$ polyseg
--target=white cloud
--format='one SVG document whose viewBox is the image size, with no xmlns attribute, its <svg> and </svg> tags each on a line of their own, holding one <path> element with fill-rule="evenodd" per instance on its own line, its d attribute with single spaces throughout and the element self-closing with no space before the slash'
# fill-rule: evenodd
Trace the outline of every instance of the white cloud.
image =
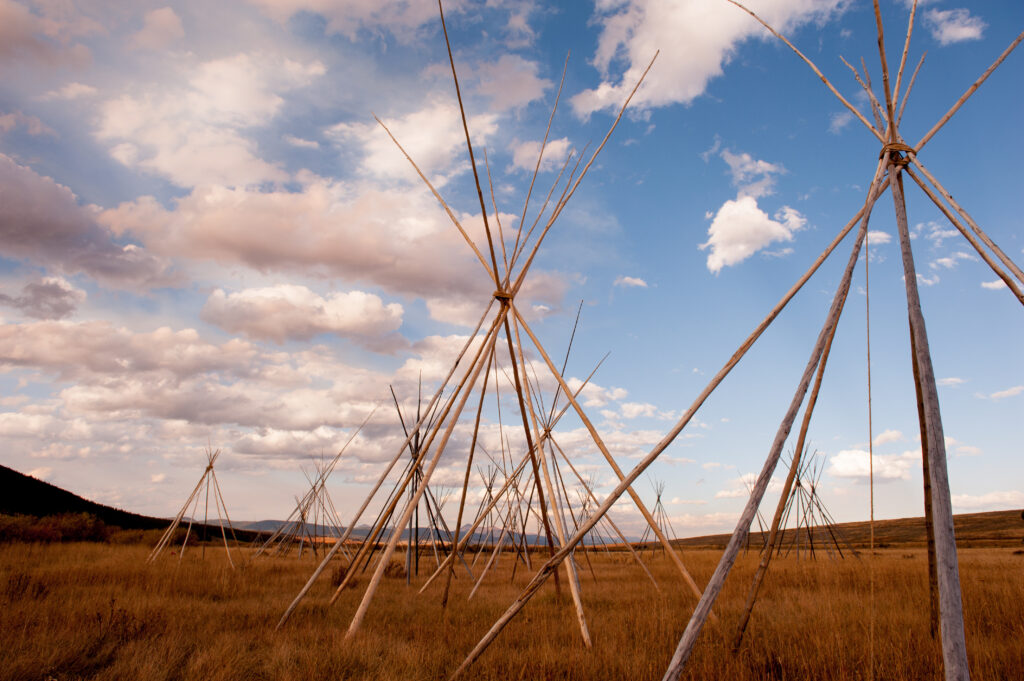
<svg viewBox="0 0 1024 681">
<path fill-rule="evenodd" d="M 1007 288 L 1006 284 L 1002 279 L 997 279 L 997 280 L 985 282 L 981 282 L 981 287 L 990 290 L 998 290 L 1002 289 Z"/>
<path fill-rule="evenodd" d="M 544 92 L 552 86 L 551 81 L 538 77 L 538 64 L 516 55 L 505 54 L 501 56 L 497 62 L 481 64 L 476 71 L 476 75 L 480 82 L 478 88 L 479 93 L 490 98 L 492 110 L 501 111 L 518 109 L 543 96 Z"/>
<path fill-rule="evenodd" d="M 31 136 L 47 136 L 56 137 L 57 133 L 40 119 L 34 116 L 22 113 L 21 111 L 13 111 L 15 112 L 4 114 L 0 114 L 0 135 L 7 133 L 17 128 L 22 129 Z"/>
<path fill-rule="evenodd" d="M 952 504 L 954 508 L 965 511 L 1002 510 L 1016 510 L 1024 505 L 1024 492 L 1015 490 L 995 491 L 979 495 L 957 494 L 952 495 Z"/>
<path fill-rule="evenodd" d="M 873 441 L 874 446 L 879 446 L 887 443 L 900 441 L 904 439 L 902 432 L 897 430 L 887 429 L 875 437 Z"/>
<path fill-rule="evenodd" d="M 634 101 L 641 108 L 689 102 L 703 93 L 709 80 L 721 74 L 723 65 L 730 60 L 738 44 L 751 37 L 764 37 L 764 29 L 741 9 L 702 0 L 603 0 L 597 3 L 597 19 L 601 32 L 593 63 L 602 71 L 604 80 L 598 87 L 578 93 L 571 101 L 578 115 L 585 116 L 602 109 L 620 106 L 657 50 L 662 50 L 658 60 Z M 787 0 L 758 9 L 764 19 L 782 31 L 789 31 L 809 21 L 824 21 L 845 4 L 837 0 Z M 624 70 L 620 77 L 611 76 L 612 65 L 621 64 Z"/>
<path fill-rule="evenodd" d="M 959 42 L 974 40 L 980 40 L 986 25 L 980 18 L 971 16 L 969 9 L 952 9 L 948 10 L 928 10 L 925 14 L 925 19 L 931 28 L 932 37 L 944 46 Z"/>
<path fill-rule="evenodd" d="M 920 467 L 921 455 L 920 449 L 896 455 L 874 455 L 873 460 L 875 481 L 882 481 L 900 479 L 909 479 L 911 469 L 916 466 Z M 830 475 L 843 478 L 852 478 L 866 481 L 869 476 L 869 455 L 867 451 L 855 449 L 841 451 L 829 458 L 830 465 L 827 471 Z"/>
<path fill-rule="evenodd" d="M 616 286 L 626 288 L 636 287 L 643 288 L 647 288 L 648 285 L 644 279 L 621 275 L 614 280 L 613 285 Z"/>
<path fill-rule="evenodd" d="M 581 393 L 582 402 L 584 406 L 593 407 L 603 407 L 613 401 L 618 401 L 623 399 L 628 396 L 628 391 L 622 388 L 615 387 L 607 388 L 601 386 L 593 382 L 589 382 Z M 574 391 L 578 389 L 582 385 L 582 381 L 574 376 L 566 380 L 567 385 Z"/>
<path fill-rule="evenodd" d="M 758 207 L 756 199 L 752 196 L 742 196 L 734 200 L 726 201 L 719 209 L 708 231 L 709 240 L 699 246 L 701 250 L 712 249 L 707 259 L 707 268 L 717 274 L 723 267 L 737 264 L 773 242 L 793 240 L 793 234 L 804 226 L 807 220 L 797 211 L 787 206 L 776 213 L 774 220 Z"/>
<path fill-rule="evenodd" d="M 833 134 L 838 134 L 850 124 L 854 119 L 853 114 L 848 111 L 843 111 L 841 112 L 835 112 L 830 115 L 829 121 L 829 132 Z"/>
<path fill-rule="evenodd" d="M 881 245 L 890 243 L 892 241 L 892 237 L 889 233 L 881 231 L 869 230 L 867 234 L 866 239 L 869 245 Z"/>
<path fill-rule="evenodd" d="M 319 143 L 315 141 L 302 138 L 288 134 L 283 136 L 284 141 L 293 146 L 301 148 L 316 149 L 320 147 Z"/>
<path fill-rule="evenodd" d="M 1024 385 L 1019 385 L 1004 390 L 995 392 L 990 394 L 989 398 L 993 400 L 999 400 L 1019 395 L 1024 392 Z"/>
<path fill-rule="evenodd" d="M 958 456 L 979 456 L 982 454 L 982 450 L 978 447 L 971 445 L 956 445 L 955 450 Z"/>
<path fill-rule="evenodd" d="M 966 382 L 966 379 L 955 377 L 948 377 L 937 380 L 937 384 L 943 386 L 957 386 L 962 384 Z"/>
<path fill-rule="evenodd" d="M 223 264 L 240 264 L 264 272 L 282 272 L 371 284 L 388 292 L 425 298 L 436 317 L 474 325 L 493 291 L 493 284 L 432 196 L 421 187 L 380 189 L 371 184 L 344 184 L 308 176 L 302 191 L 201 188 L 178 200 L 173 210 L 167 210 L 149 196 L 101 213 L 100 220 L 117 234 L 137 234 L 153 251 L 170 256 L 210 260 Z M 557 310 L 569 282 L 562 274 L 532 270 L 518 296 L 524 310 L 539 302 Z M 479 246 L 486 247 L 482 221 L 476 216 L 459 215 L 463 226 Z"/>
<path fill-rule="evenodd" d="M 358 291 L 338 292 L 322 297 L 305 287 L 296 285 L 279 285 L 272 287 L 245 290 L 229 294 L 218 288 L 211 294 L 201 312 L 202 318 L 232 333 L 241 333 L 253 338 L 271 340 L 280 344 L 292 339 L 308 340 L 321 333 L 331 333 L 341 336 L 384 336 L 397 330 L 402 323 L 403 307 L 396 303 L 384 304 L 378 296 Z"/>
<path fill-rule="evenodd" d="M 931 277 L 926 277 L 920 273 L 917 273 L 916 276 L 919 284 L 926 287 L 933 286 L 939 283 L 940 279 L 938 275 L 936 274 Z"/>
<path fill-rule="evenodd" d="M 151 474 L 150 479 L 151 483 L 157 484 L 163 482 L 166 478 L 166 474 L 162 473 L 157 474 Z"/>
<path fill-rule="evenodd" d="M 625 402 L 621 404 L 621 414 L 624 419 L 634 419 L 642 416 L 652 418 L 658 414 L 657 406 L 648 403 Z"/>
<path fill-rule="evenodd" d="M 443 186 L 452 175 L 469 169 L 465 148 L 465 136 L 457 103 L 452 102 L 449 96 L 428 102 L 423 108 L 400 117 L 384 117 L 382 121 L 425 175 L 437 186 Z M 327 134 L 341 144 L 355 146 L 364 152 L 360 171 L 369 176 L 384 179 L 396 179 L 419 183 L 420 181 L 411 165 L 387 134 L 374 120 L 368 123 L 339 123 L 328 129 Z M 497 131 L 497 114 L 481 114 L 469 117 L 468 124 L 475 146 L 485 144 L 488 137 Z"/>
<path fill-rule="evenodd" d="M 962 251 L 958 251 L 944 257 L 939 258 L 930 263 L 931 268 L 936 269 L 952 269 L 956 267 L 960 260 L 966 260 L 975 261 L 978 259 L 971 254 Z"/>
<path fill-rule="evenodd" d="M 73 100 L 82 98 L 95 96 L 98 92 L 97 88 L 84 84 L 76 82 L 71 82 L 56 90 L 49 91 L 40 97 L 41 100 Z"/>
<path fill-rule="evenodd" d="M 129 48 L 136 49 L 162 50 L 172 43 L 184 37 L 184 31 L 181 20 L 171 7 L 164 7 L 148 11 L 144 19 L 144 26 L 129 39 Z"/>
<path fill-rule="evenodd" d="M 513 155 L 512 167 L 521 169 L 532 173 L 536 167 L 537 161 L 541 148 L 541 141 L 518 142 L 514 141 L 511 148 Z M 549 140 L 544 149 L 544 155 L 540 167 L 541 172 L 558 168 L 563 164 L 571 148 L 571 142 L 565 137 L 553 140 Z"/>
<path fill-rule="evenodd" d="M 739 188 L 738 197 L 750 196 L 755 198 L 760 198 L 774 193 L 775 176 L 787 172 L 781 165 L 755 159 L 747 153 L 736 154 L 727 149 L 721 152 L 721 156 L 729 167 L 732 183 Z"/>
<path fill-rule="evenodd" d="M 316 61 L 303 64 L 286 58 L 263 54 L 239 54 L 195 64 L 183 63 L 180 76 L 185 82 L 137 88 L 130 93 L 108 100 L 102 105 L 96 137 L 111 144 L 111 154 L 123 164 L 162 176 L 181 187 L 214 184 L 234 187 L 288 180 L 288 175 L 282 169 L 261 159 L 254 141 L 247 136 L 250 129 L 265 126 L 278 114 L 284 103 L 280 93 L 307 86 L 326 71 L 323 64 Z"/>
</svg>

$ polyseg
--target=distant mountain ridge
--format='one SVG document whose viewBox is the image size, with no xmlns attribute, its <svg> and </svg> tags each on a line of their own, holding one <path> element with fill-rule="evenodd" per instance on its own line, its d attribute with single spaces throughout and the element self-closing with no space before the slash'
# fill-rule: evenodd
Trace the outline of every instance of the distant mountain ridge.
<svg viewBox="0 0 1024 681">
<path fill-rule="evenodd" d="M 89 513 L 108 525 L 129 529 L 165 529 L 171 519 L 152 517 L 134 513 L 90 501 L 54 485 L 0 465 L 0 514 L 20 514 L 40 517 L 65 513 Z M 955 532 L 958 546 L 1020 546 L 1024 540 L 1024 515 L 1021 510 L 1013 510 L 954 515 Z M 876 547 L 923 545 L 926 540 L 924 518 L 910 518 L 879 520 L 875 523 Z M 286 520 L 237 521 L 233 525 L 242 540 L 249 541 L 257 535 L 271 533 L 285 525 Z M 846 542 L 860 549 L 868 545 L 869 522 L 857 521 L 833 526 Z M 729 533 L 673 540 L 673 544 L 683 548 L 724 548 L 730 537 Z M 492 535 L 487 529 L 477 529 L 472 543 L 497 539 L 501 529 L 496 529 Z M 357 526 L 352 533 L 352 539 L 362 539 L 368 534 L 369 526 Z M 763 540 L 760 532 L 751 532 L 750 547 L 760 546 Z M 531 534 L 526 539 L 531 545 L 545 543 L 542 537 Z M 408 539 L 409 533 L 405 528 L 401 536 L 402 541 Z M 420 528 L 421 536 L 430 534 L 429 528 Z"/>
</svg>

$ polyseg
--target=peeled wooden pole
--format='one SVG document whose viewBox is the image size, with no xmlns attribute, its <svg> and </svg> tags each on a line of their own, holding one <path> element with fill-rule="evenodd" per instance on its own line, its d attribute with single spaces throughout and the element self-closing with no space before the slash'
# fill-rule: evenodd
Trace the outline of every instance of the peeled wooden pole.
<svg viewBox="0 0 1024 681">
<path fill-rule="evenodd" d="M 601 519 L 625 491 L 674 440 L 683 430 L 706 400 L 744 356 L 758 339 L 840 243 L 860 218 L 867 207 L 862 207 L 818 257 L 739 347 L 706 386 L 672 428 L 614 489 L 587 520 L 557 553 L 555 557 L 542 566 L 521 594 L 498 619 L 450 678 L 456 678 L 471 665 L 536 593 L 570 551 Z M 871 188 L 872 203 L 884 188 L 880 183 Z"/>
<path fill-rule="evenodd" d="M 477 412 L 475 416 L 473 433 L 465 470 L 462 493 L 460 500 L 451 551 L 455 551 L 458 544 L 471 470 L 477 443 L 479 428 L 491 365 L 494 359 L 494 353 L 492 348 L 492 352 L 488 354 L 487 367 L 484 373 L 484 378 L 480 393 L 480 397 Z M 455 564 L 452 560 L 447 574 L 441 602 L 442 608 L 446 607 L 451 582 L 454 575 Z"/>
<path fill-rule="evenodd" d="M 328 603 L 333 604 L 354 575 L 356 565 L 367 553 L 376 551 L 375 543 L 377 538 L 383 531 L 395 511 L 402 495 L 411 481 L 416 480 L 415 491 L 403 511 L 403 516 L 408 510 L 408 516 L 397 527 L 403 526 L 418 508 L 419 499 L 429 483 L 429 477 L 425 477 L 421 470 L 422 463 L 449 414 L 456 396 L 462 396 L 458 407 L 438 450 L 434 455 L 434 461 L 442 454 L 451 430 L 458 419 L 469 393 L 463 391 L 471 375 L 475 377 L 481 369 L 481 355 L 492 350 L 502 315 L 500 310 L 470 364 L 466 372 L 439 416 L 421 448 L 416 453 L 416 458 L 410 462 L 408 470 L 403 479 L 397 482 L 392 495 L 381 512 L 371 532 L 363 543 Z M 431 515 L 431 524 L 436 532 L 436 525 Z M 391 535 L 397 541 L 398 533 Z M 436 542 L 431 542 L 436 552 Z"/>
<path fill-rule="evenodd" d="M 502 487 L 494 496 L 485 510 L 480 513 L 459 544 L 458 549 L 459 554 L 464 549 L 476 529 L 483 521 L 484 515 L 492 509 L 511 486 L 518 492 L 518 486 L 516 482 L 519 476 L 525 467 L 531 460 L 528 454 L 524 454 L 523 459 L 507 477 Z M 457 553 L 453 552 L 448 555 L 441 565 L 425 582 L 420 588 L 419 593 L 423 593 L 426 589 L 448 564 Z M 575 394 L 579 395 L 597 370 L 597 366 L 583 383 L 577 390 Z M 527 515 L 532 509 L 536 515 L 536 512 L 532 507 L 532 497 L 533 489 L 527 503 Z M 564 414 L 568 405 L 553 419 L 553 425 L 559 421 Z M 550 433 L 546 433 L 541 436 L 541 441 L 536 446 L 540 446 Z M 523 519 L 523 533 L 525 545 L 526 519 Z M 526 552 L 528 569 L 531 569 L 528 550 Z"/>
<path fill-rule="evenodd" d="M 929 186 L 910 168 L 903 168 L 940 210 L 950 222 L 968 241 L 979 255 L 993 271 L 1004 283 L 1008 290 L 1024 305 L 1024 293 L 1019 286 L 1019 283 L 998 266 L 989 252 L 984 249 L 975 236 L 961 224 Z"/>
<path fill-rule="evenodd" d="M 918 292 L 916 274 L 902 189 L 901 175 L 891 159 L 889 169 L 889 185 L 893 196 L 900 242 L 909 315 L 913 337 L 916 365 L 919 372 L 926 433 L 924 443 L 928 449 L 932 495 L 933 523 L 935 534 L 943 657 L 945 677 L 947 681 L 965 681 L 969 679 L 957 556 L 946 461 L 945 445 L 936 385 L 922 309 Z"/>
<path fill-rule="evenodd" d="M 773 518 L 766 546 L 761 553 L 760 561 L 752 581 L 745 606 L 732 643 L 734 653 L 740 647 L 759 591 L 771 563 L 775 545 L 779 538 L 780 522 L 787 505 L 796 475 L 800 468 L 800 464 L 810 421 L 817 401 L 830 351 L 838 327 L 838 323 L 832 327 L 819 362 L 814 384 L 805 410 L 790 467 Z M 847 298 L 844 294 L 839 310 L 840 316 Z M 868 222 L 868 216 L 864 215 L 863 222 Z M 799 536 L 799 525 L 796 534 Z"/>
<path fill-rule="evenodd" d="M 465 354 L 471 346 L 493 305 L 494 300 L 491 300 L 473 331 L 469 336 L 448 373 L 432 397 L 423 413 L 383 473 L 378 479 L 372 491 L 365 498 L 351 522 L 329 551 L 284 613 L 275 628 L 280 629 L 284 624 L 337 552 L 344 544 L 374 497 L 395 465 L 403 455 L 407 447 L 430 414 L 435 404 L 440 398 L 448 382 L 454 374 Z M 348 441 L 350 443 L 354 437 L 355 432 Z"/>
<path fill-rule="evenodd" d="M 934 517 L 932 506 L 932 499 L 930 465 L 925 425 L 925 413 L 919 369 L 917 363 L 916 343 L 911 328 L 911 355 L 919 420 L 922 455 L 922 463 L 925 521 L 927 541 L 928 571 L 929 576 L 930 634 L 933 640 L 937 638 L 939 631 L 939 601 Z"/>
<path fill-rule="evenodd" d="M 1024 39 L 1024 31 L 1022 31 L 986 70 L 961 96 L 947 112 L 924 136 L 914 147 L 918 154 L 921 149 L 952 117 L 994 71 Z"/>
<path fill-rule="evenodd" d="M 423 475 L 423 479 L 412 500 L 407 504 L 402 516 L 397 523 L 398 528 L 406 525 L 428 484 L 449 439 L 456 425 L 484 365 L 478 354 L 474 360 L 472 374 L 462 392 L 462 396 L 435 451 L 434 455 Z M 383 576 L 384 571 L 395 549 L 399 536 L 396 531 L 392 536 L 378 563 L 373 575 L 346 633 L 345 638 L 350 638 L 358 631 Z M 498 314 L 484 343 L 484 352 L 489 353 L 497 338 L 499 325 L 507 315 L 503 308 Z M 442 416 L 441 421 L 446 417 Z"/>
<path fill-rule="evenodd" d="M 823 74 L 817 66 L 787 39 L 763 20 L 756 14 L 735 0 L 726 0 L 749 14 L 760 23 L 776 37 L 783 42 L 806 63 L 826 86 L 840 101 L 847 109 L 867 127 L 872 130 L 874 129 L 861 112 L 843 97 L 839 92 Z M 884 142 L 884 138 L 876 130 L 874 135 Z"/>
<path fill-rule="evenodd" d="M 652 574 L 642 560 L 630 541 L 628 541 L 618 527 L 612 520 L 609 515 L 604 518 L 623 544 L 627 547 L 635 561 L 639 564 L 657 590 L 660 591 L 660 587 Z M 575 475 L 586 492 L 587 496 L 597 505 L 600 503 L 594 494 L 590 486 L 584 479 L 555 439 L 551 436 L 550 440 Z"/>
<path fill-rule="evenodd" d="M 546 363 L 549 369 L 567 395 L 571 404 L 584 424 L 595 444 L 621 483 L 625 479 L 625 475 L 612 456 L 584 411 L 574 396 L 541 344 L 517 309 L 513 306 L 515 315 Z M 670 556 L 692 592 L 699 597 L 700 589 L 652 515 L 631 485 L 627 485 L 626 490 L 662 545 Z"/>
<path fill-rule="evenodd" d="M 910 154 L 910 161 L 929 181 L 943 197 L 967 223 L 983 243 L 990 248 L 1003 263 L 1024 284 L 1024 271 L 997 246 L 954 198 L 952 194 L 944 188 L 919 160 L 915 154 Z"/>
<path fill-rule="evenodd" d="M 571 554 L 569 559 L 563 563 L 567 577 L 577 619 L 586 648 L 593 647 L 581 599 L 578 575 L 574 559 Z M 551 478 L 545 458 L 543 444 L 538 444 L 537 453 L 541 458 L 539 464 L 543 474 L 543 482 L 547 489 L 559 545 L 564 545 L 566 538 L 563 516 L 559 508 L 557 494 L 552 484 Z M 534 430 L 535 441 L 542 442 L 538 426 L 538 421 L 528 384 L 524 396 Z M 521 363 L 523 367 L 523 378 L 528 380 L 525 371 L 526 366 L 519 334 L 519 324 L 515 322 L 516 346 L 518 353 L 517 363 Z M 517 318 L 518 312 L 514 305 L 509 305 Z"/>
<path fill-rule="evenodd" d="M 813 374 L 820 361 L 826 343 L 838 319 L 867 230 L 868 220 L 862 220 L 852 251 L 828 314 L 786 413 L 778 429 L 767 459 L 727 546 L 682 636 L 664 675 L 663 681 L 678 681 L 704 623 L 743 544 L 753 518 L 766 490 L 800 406 L 806 394 Z M 870 215 L 873 191 L 869 191 L 865 214 Z"/>
</svg>

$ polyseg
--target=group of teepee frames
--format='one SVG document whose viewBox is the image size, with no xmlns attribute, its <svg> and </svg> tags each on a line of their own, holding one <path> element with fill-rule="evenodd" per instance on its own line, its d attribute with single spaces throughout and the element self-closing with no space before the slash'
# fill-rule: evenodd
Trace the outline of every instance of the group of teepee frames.
<svg viewBox="0 0 1024 681">
<path fill-rule="evenodd" d="M 923 58 L 903 88 L 917 2 L 912 3 L 900 64 L 891 85 L 879 1 L 874 1 L 884 98 L 875 97 L 865 63 L 862 74 L 847 63 L 869 98 L 873 123 L 843 96 L 808 57 L 754 13 L 734 0 L 725 0 L 749 14 L 796 53 L 883 146 L 862 206 L 708 383 L 677 422 L 631 471 L 623 473 L 577 399 L 582 387 L 573 390 L 515 304 L 543 241 L 600 153 L 654 62 L 646 67 L 586 165 L 582 155 L 568 154 L 534 221 L 527 227 L 526 218 L 565 78 L 564 69 L 511 250 L 507 248 L 492 185 L 490 211 L 485 200 L 440 1 L 439 9 L 487 244 L 480 249 L 443 198 L 379 118 L 378 122 L 442 206 L 496 289 L 451 368 L 413 424 L 402 423 L 407 436 L 354 517 L 278 622 L 281 628 L 347 539 L 406 450 L 411 456 L 367 537 L 355 552 L 332 599 L 333 604 L 359 565 L 368 564 L 388 526 L 393 527 L 345 636 L 349 637 L 360 627 L 402 534 L 411 521 L 474 389 L 479 397 L 457 517 L 446 554 L 419 592 L 445 576 L 442 603 L 446 603 L 453 572 L 480 524 L 505 500 L 504 517 L 512 518 L 524 494 L 519 485 L 532 473 L 530 499 L 536 494 L 539 513 L 527 505 L 543 526 L 549 556 L 524 589 L 453 673 L 451 679 L 463 674 L 543 585 L 563 567 L 584 645 L 591 646 L 574 553 L 602 521 L 622 539 L 622 534 L 606 515 L 623 494 L 629 494 L 653 534 L 672 559 L 690 591 L 699 599 L 664 676 L 665 681 L 679 679 L 706 619 L 714 619 L 712 608 L 745 541 L 801 407 L 805 406 L 794 453 L 733 645 L 739 647 L 772 557 L 797 478 L 811 470 L 802 455 L 829 354 L 866 238 L 872 209 L 887 188 L 893 198 L 901 251 L 911 337 L 911 354 L 922 436 L 926 513 L 934 594 L 940 614 L 945 679 L 969 679 L 943 430 L 907 220 L 902 177 L 905 172 L 915 181 L 1023 305 L 1024 273 L 989 237 L 918 159 L 921 150 L 1024 39 L 1023 31 L 914 146 L 907 144 L 898 127 Z M 659 486 L 653 515 L 632 487 L 639 476 L 669 447 L 719 385 L 856 225 L 856 236 L 824 322 L 752 491 L 715 571 L 701 591 L 671 544 Z M 478 448 L 481 414 L 491 375 L 497 392 L 500 343 L 507 346 L 507 363 L 522 424 L 526 451 L 516 463 L 511 453 L 492 460 L 505 478 L 499 487 L 494 469 L 473 523 L 463 532 L 462 524 L 474 455 Z M 551 430 L 571 406 L 619 482 L 601 502 L 558 445 Z M 535 381 L 529 378 L 522 336 L 526 336 L 558 386 L 547 410 Z M 584 488 L 578 515 L 570 511 L 568 490 L 560 479 L 559 456 L 570 467 Z M 494 558 L 512 524 L 506 521 Z M 567 404 L 558 412 L 554 406 L 563 394 Z M 635 559 L 654 582 L 635 550 Z"/>
</svg>

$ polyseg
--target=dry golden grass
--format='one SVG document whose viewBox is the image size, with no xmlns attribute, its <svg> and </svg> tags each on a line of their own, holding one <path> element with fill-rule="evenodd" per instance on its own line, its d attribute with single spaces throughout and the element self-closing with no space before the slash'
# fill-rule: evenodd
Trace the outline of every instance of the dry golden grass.
<svg viewBox="0 0 1024 681">
<path fill-rule="evenodd" d="M 173 555 L 155 565 L 144 565 L 148 545 L 74 544 L 9 544 L 0 546 L 0 679 L 131 679 L 141 681 L 180 679 L 444 679 L 521 589 L 526 579 L 521 568 L 510 585 L 511 561 L 507 555 L 471 601 L 465 601 L 471 585 L 464 573 L 454 583 L 449 609 L 441 611 L 437 588 L 420 596 L 400 578 L 386 579 L 360 632 L 351 642 L 343 636 L 367 579 L 328 608 L 329 575 L 321 581 L 282 631 L 273 630 L 278 618 L 312 570 L 313 560 L 286 558 L 261 559 L 236 571 L 228 568 L 222 552 L 208 547 L 205 561 L 191 548 L 180 565 Z M 941 678 L 941 656 L 928 634 L 926 562 L 923 550 L 881 550 L 872 562 L 782 559 L 773 565 L 739 655 L 731 654 L 721 635 L 731 636 L 756 559 L 753 552 L 739 560 L 716 607 L 725 628 L 707 627 L 687 668 L 687 679 L 868 679 L 871 573 L 875 580 L 874 647 L 876 678 L 898 680 Z M 470 671 L 470 679 L 660 679 L 694 603 L 666 556 L 657 553 L 648 560 L 663 588 L 659 594 L 625 555 L 594 555 L 596 582 L 582 559 L 580 563 L 584 602 L 594 641 L 593 650 L 583 649 L 567 592 L 560 598 L 546 586 Z M 975 679 L 1019 679 L 1024 669 L 1024 556 L 1000 549 L 963 549 L 960 554 L 970 662 Z M 708 578 L 719 556 L 717 551 L 687 551 L 684 557 L 700 583 Z"/>
</svg>

